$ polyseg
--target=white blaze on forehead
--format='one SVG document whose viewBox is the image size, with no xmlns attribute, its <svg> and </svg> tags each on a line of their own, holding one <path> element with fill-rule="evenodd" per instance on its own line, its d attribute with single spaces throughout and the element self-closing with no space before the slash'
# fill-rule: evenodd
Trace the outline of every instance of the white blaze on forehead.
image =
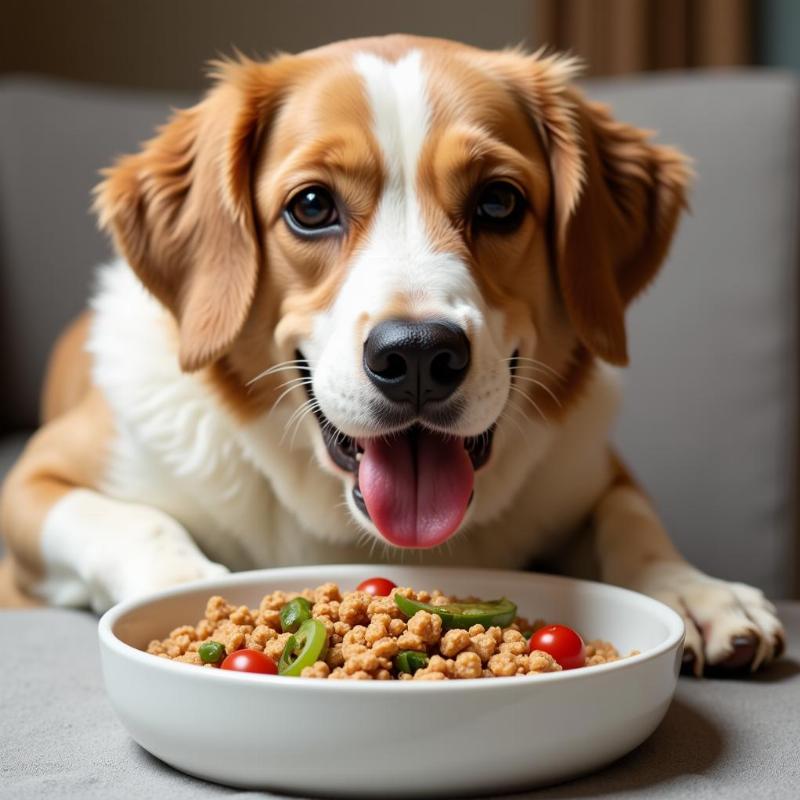
<svg viewBox="0 0 800 800">
<path fill-rule="evenodd" d="M 424 75 L 419 51 L 413 51 L 394 63 L 388 62 L 372 54 L 362 53 L 355 56 L 355 67 L 364 82 L 373 117 L 373 132 L 383 153 L 388 179 L 387 191 L 403 191 L 412 205 L 416 205 L 414 186 L 420 155 L 428 128 L 430 116 Z"/>
<path fill-rule="evenodd" d="M 402 294 L 419 306 L 419 313 L 433 313 L 432 304 L 457 303 L 457 299 L 473 293 L 473 285 L 466 266 L 451 254 L 436 252 L 431 243 L 422 213 L 417 183 L 421 155 L 428 135 L 431 112 L 427 91 L 426 76 L 420 52 L 415 49 L 393 63 L 369 53 L 358 53 L 354 59 L 354 68 L 362 79 L 372 118 L 372 133 L 381 151 L 386 180 L 368 237 L 361 249 L 342 292 L 345 298 L 354 290 L 360 295 L 362 308 L 372 316 L 380 316 L 383 305 L 396 295 Z"/>
</svg>

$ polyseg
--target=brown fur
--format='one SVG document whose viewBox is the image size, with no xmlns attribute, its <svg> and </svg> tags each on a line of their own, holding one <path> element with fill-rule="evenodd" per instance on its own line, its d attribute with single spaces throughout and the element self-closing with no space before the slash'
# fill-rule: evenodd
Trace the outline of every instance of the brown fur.
<svg viewBox="0 0 800 800">
<path fill-rule="evenodd" d="M 85 348 L 93 315 L 84 311 L 63 333 L 55 345 L 46 370 L 41 405 L 41 418 L 43 425 L 74 407 L 85 397 L 91 386 L 91 359 Z"/>
<path fill-rule="evenodd" d="M 41 576 L 42 565 L 41 561 L 40 538 L 44 520 L 52 506 L 73 488 L 99 488 L 105 470 L 107 449 L 113 438 L 114 430 L 109 408 L 102 394 L 96 389 L 91 389 L 78 404 L 57 416 L 33 436 L 22 455 L 5 480 L 0 498 L 0 526 L 11 554 L 17 583 L 22 586 Z M 62 367 L 54 362 L 55 370 Z"/>
</svg>

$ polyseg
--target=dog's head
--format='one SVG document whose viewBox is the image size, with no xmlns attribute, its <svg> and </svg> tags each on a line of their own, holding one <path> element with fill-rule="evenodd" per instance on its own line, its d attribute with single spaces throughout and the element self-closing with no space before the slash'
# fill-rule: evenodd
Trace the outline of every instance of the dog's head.
<svg viewBox="0 0 800 800">
<path fill-rule="evenodd" d="M 664 259 L 684 201 L 689 169 L 679 152 L 650 143 L 647 133 L 613 120 L 605 108 L 589 102 L 570 83 L 575 68 L 571 60 L 512 52 L 492 53 L 437 40 L 392 37 L 343 43 L 261 64 L 243 60 L 218 66 L 216 86 L 199 105 L 177 114 L 140 153 L 121 160 L 109 171 L 96 196 L 101 219 L 144 284 L 175 315 L 182 369 L 212 371 L 241 415 L 254 417 L 282 405 L 300 431 L 296 446 L 313 446 L 322 467 L 342 479 L 351 514 L 362 527 L 401 547 L 430 547 L 445 541 L 470 517 L 483 520 L 505 507 L 520 484 L 509 465 L 547 418 L 554 425 L 576 400 L 594 356 L 616 365 L 627 363 L 624 311 L 628 303 L 651 279 Z"/>
</svg>

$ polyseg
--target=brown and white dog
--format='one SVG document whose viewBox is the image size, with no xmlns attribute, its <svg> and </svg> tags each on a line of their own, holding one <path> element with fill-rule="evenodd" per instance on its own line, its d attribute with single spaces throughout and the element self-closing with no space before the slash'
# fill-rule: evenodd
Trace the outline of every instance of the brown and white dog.
<svg viewBox="0 0 800 800">
<path fill-rule="evenodd" d="M 698 675 L 708 665 L 755 668 L 779 655 L 784 636 L 771 604 L 755 589 L 710 578 L 685 562 L 671 543 L 651 505 L 609 446 L 607 435 L 619 401 L 613 366 L 627 363 L 624 308 L 651 280 L 664 259 L 682 209 L 690 173 L 684 156 L 615 119 L 570 85 L 576 64 L 560 57 L 480 50 L 440 40 L 395 36 L 349 41 L 259 64 L 243 59 L 217 66 L 215 86 L 200 104 L 177 114 L 140 153 L 120 159 L 97 189 L 96 209 L 123 257 L 101 270 L 91 309 L 59 342 L 44 393 L 45 423 L 10 474 L 2 498 L 2 521 L 16 586 L 51 603 L 105 608 L 115 601 L 171 584 L 244 568 L 363 559 L 372 555 L 388 559 L 416 547 L 423 561 L 516 568 L 559 549 L 574 555 L 573 532 L 587 530 L 600 578 L 659 598 L 683 614 L 687 627 L 687 661 Z"/>
</svg>

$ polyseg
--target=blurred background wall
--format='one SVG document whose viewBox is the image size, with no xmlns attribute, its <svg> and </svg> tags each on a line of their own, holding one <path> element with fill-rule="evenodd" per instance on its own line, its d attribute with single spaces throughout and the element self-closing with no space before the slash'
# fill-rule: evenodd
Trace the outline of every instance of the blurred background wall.
<svg viewBox="0 0 800 800">
<path fill-rule="evenodd" d="M 800 2 L 793 0 L 495 0 L 405 0 L 396 3 L 373 0 L 340 0 L 334 3 L 315 0 L 137 0 L 1 0 L 0 7 L 0 73 L 36 73 L 95 83 L 191 92 L 204 86 L 203 62 L 237 48 L 250 55 L 265 56 L 276 50 L 298 51 L 340 38 L 400 31 L 448 37 L 491 48 L 522 43 L 530 48 L 545 44 L 572 51 L 586 59 L 588 75 L 620 74 L 644 70 L 767 64 L 800 67 Z"/>
</svg>

